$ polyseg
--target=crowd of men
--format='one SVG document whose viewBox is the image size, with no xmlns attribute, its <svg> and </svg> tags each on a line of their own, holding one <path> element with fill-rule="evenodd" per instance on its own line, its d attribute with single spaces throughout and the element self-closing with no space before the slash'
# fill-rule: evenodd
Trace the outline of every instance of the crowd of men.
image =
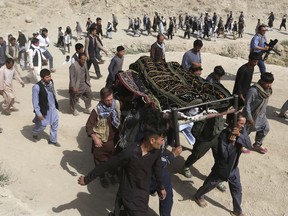
<svg viewBox="0 0 288 216">
<path fill-rule="evenodd" d="M 189 40 L 191 36 L 195 36 L 198 39 L 205 39 L 210 40 L 214 38 L 215 39 L 220 37 L 224 38 L 229 37 L 233 39 L 242 38 L 246 24 L 245 23 L 245 19 L 243 11 L 240 12 L 239 16 L 235 17 L 231 11 L 226 15 L 226 19 L 215 12 L 211 15 L 207 12 L 197 15 L 181 14 L 177 17 L 173 16 L 168 17 L 167 19 L 156 12 L 152 18 L 151 18 L 145 13 L 142 19 L 140 17 L 132 18 L 128 17 L 129 22 L 128 26 L 127 31 L 132 31 L 134 36 L 140 36 L 146 32 L 146 35 L 152 35 L 152 32 L 157 32 L 157 33 L 165 35 L 166 39 L 173 39 L 174 33 L 177 33 L 177 30 L 183 30 L 183 38 L 188 38 Z M 268 21 L 267 26 L 269 26 L 269 30 L 273 30 L 273 23 L 275 19 L 273 12 L 272 11 L 267 19 Z M 280 31 L 282 27 L 286 29 L 286 14 L 284 14 L 282 18 L 279 30 Z M 259 18 L 256 28 L 256 32 L 259 25 L 263 23 Z M 141 29 L 141 23 L 143 26 Z"/>
<path fill-rule="evenodd" d="M 195 37 L 203 39 L 207 37 L 208 41 L 212 38 L 225 37 L 228 35 L 232 35 L 234 39 L 243 37 L 243 33 L 245 25 L 245 21 L 243 12 L 242 11 L 238 19 L 233 18 L 233 14 L 231 10 L 227 15 L 226 22 L 220 15 L 220 18 L 215 11 L 211 17 L 208 12 L 202 13 L 198 16 L 193 16 L 186 13 L 184 17 L 182 14 L 179 15 L 177 20 L 176 16 L 171 16 L 167 19 L 156 12 L 152 20 L 146 13 L 141 20 L 139 17 L 135 18 L 129 18 L 129 24 L 127 30 L 128 32 L 131 28 L 135 36 L 140 36 L 143 32 L 147 31 L 147 35 L 152 35 L 151 31 L 160 33 L 161 34 L 165 34 L 167 38 L 172 40 L 174 35 L 178 29 L 185 31 L 183 37 L 190 39 L 190 36 L 195 34 Z M 143 22 L 143 28 L 140 27 Z"/>
<path fill-rule="evenodd" d="M 75 106 L 80 98 L 84 100 L 85 106 L 84 113 L 89 115 L 86 124 L 86 131 L 92 142 L 92 151 L 95 167 L 88 175 L 80 177 L 78 181 L 79 185 L 86 185 L 99 176 L 102 187 L 107 188 L 111 184 L 119 184 L 119 188 L 116 198 L 114 211 L 110 215 L 121 215 L 124 211 L 127 215 L 134 216 L 147 215 L 149 195 L 157 192 L 159 197 L 159 215 L 164 216 L 170 216 L 173 204 L 173 193 L 170 175 L 167 166 L 173 159 L 181 154 L 182 146 L 175 146 L 172 127 L 159 111 L 150 107 L 140 106 L 124 119 L 121 111 L 124 101 L 115 99 L 113 88 L 118 75 L 122 70 L 125 52 L 125 47 L 117 46 L 117 51 L 109 64 L 106 85 L 100 91 L 100 101 L 93 110 L 91 105 L 92 93 L 89 70 L 92 63 L 98 80 L 103 76 L 98 65 L 103 63 L 100 51 L 107 53 L 101 40 L 103 36 L 101 20 L 99 16 L 94 24 L 89 17 L 86 24 L 87 33 L 84 44 L 75 43 L 75 52 L 69 61 L 69 101 L 71 113 L 75 116 L 80 115 Z M 210 174 L 194 196 L 195 202 L 201 207 L 208 206 L 203 196 L 216 187 L 222 191 L 226 191 L 226 186 L 221 182 L 228 181 L 233 203 L 233 208 L 230 215 L 243 216 L 242 205 L 242 190 L 238 165 L 239 158 L 242 152 L 248 154 L 252 150 L 265 155 L 269 151 L 264 145 L 264 141 L 269 131 L 269 125 L 266 115 L 266 111 L 268 100 L 272 93 L 273 73 L 267 72 L 262 56 L 269 48 L 266 43 L 265 33 L 267 29 L 265 25 L 259 25 L 250 45 L 249 61 L 238 69 L 232 94 L 238 94 L 240 108 L 235 123 L 228 115 L 226 125 L 222 116 L 194 124 L 196 142 L 193 147 L 192 152 L 183 165 L 183 173 L 188 179 L 193 176 L 189 168 L 212 148 L 215 163 Z M 36 83 L 32 89 L 32 100 L 35 116 L 33 120 L 35 125 L 31 133 L 35 143 L 41 138 L 41 133 L 49 124 L 51 128 L 48 144 L 59 147 L 58 136 L 58 104 L 55 93 L 54 81 L 51 76 L 51 72 L 55 72 L 53 65 L 53 57 L 47 48 L 50 43 L 48 35 L 48 29 L 42 28 L 40 32 L 33 33 L 33 37 L 28 42 L 21 30 L 17 40 L 12 35 L 8 40 L 7 44 L 0 36 L 0 92 L 4 99 L 2 106 L 4 113 L 8 115 L 15 110 L 14 104 L 15 98 L 12 83 L 13 78 L 17 79 L 24 88 L 24 84 L 19 75 L 17 63 L 23 69 L 29 67 L 33 73 Z M 129 19 L 128 31 L 131 27 L 135 35 L 141 35 L 144 29 L 150 35 L 152 30 L 159 31 L 156 42 L 151 45 L 150 56 L 154 61 L 162 64 L 166 63 L 164 31 L 167 31 L 167 39 L 172 39 L 175 31 L 179 28 L 184 30 L 184 38 L 196 32 L 197 37 L 191 49 L 184 53 L 181 66 L 188 73 L 192 73 L 196 76 L 201 76 L 202 66 L 201 50 L 204 45 L 200 38 L 210 38 L 214 33 L 217 37 L 226 32 L 242 37 L 245 24 L 243 12 L 239 16 L 238 23 L 234 21 L 232 11 L 227 16 L 226 24 L 215 12 L 211 18 L 207 12 L 198 18 L 187 15 L 183 18 L 179 15 L 178 25 L 175 17 L 169 17 L 169 25 L 165 24 L 166 20 L 156 12 L 152 24 L 146 13 L 143 18 L 143 30 L 140 30 L 141 18 Z M 70 52 L 71 28 L 67 27 L 65 33 L 59 28 L 58 40 L 57 45 L 62 46 Z M 220 83 L 226 71 L 219 64 L 206 79 L 210 83 Z M 130 144 L 124 147 L 117 145 L 122 136 L 125 141 L 127 132 L 122 130 L 124 125 L 134 129 L 134 134 L 129 134 Z M 112 38 L 112 30 L 117 31 L 118 20 L 114 13 L 112 22 L 108 21 L 106 32 L 107 38 Z M 257 83 L 251 86 L 254 69 L 258 65 L 262 76 Z M 78 22 L 76 23 L 77 41 L 82 38 L 82 29 Z M 286 117 L 287 101 L 280 112 L 279 117 Z M 251 142 L 249 136 L 250 132 L 256 132 L 254 145 Z M 127 117 L 131 117 L 129 124 L 125 124 Z M 172 151 L 166 151 L 168 145 L 172 146 Z M 47 68 L 42 67 L 48 64 Z"/>
</svg>

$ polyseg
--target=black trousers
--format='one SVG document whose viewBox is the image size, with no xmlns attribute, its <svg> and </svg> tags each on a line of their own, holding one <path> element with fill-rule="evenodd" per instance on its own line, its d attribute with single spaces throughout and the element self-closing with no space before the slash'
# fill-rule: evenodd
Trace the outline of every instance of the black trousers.
<svg viewBox="0 0 288 216">
<path fill-rule="evenodd" d="M 122 199 L 119 194 L 119 191 L 116 196 L 114 211 L 115 212 L 109 215 L 114 216 L 147 216 L 147 212 L 143 211 L 134 211 L 130 209 L 123 205 Z"/>
<path fill-rule="evenodd" d="M 227 181 L 228 181 L 231 197 L 232 195 L 233 207 L 233 211 L 240 214 L 242 211 L 241 205 L 242 201 L 242 188 L 240 180 L 240 176 L 238 166 L 236 169 L 232 171 L 234 173 L 231 173 Z M 195 195 L 196 200 L 197 199 L 203 199 L 205 194 L 209 192 L 215 188 L 219 183 L 223 182 L 223 181 L 218 175 L 216 172 L 212 171 L 206 179 L 203 185 L 197 191 Z"/>
<path fill-rule="evenodd" d="M 101 74 L 98 62 L 95 57 L 94 58 L 87 60 L 87 66 L 88 70 L 89 70 L 92 64 L 93 64 L 97 78 L 98 78 L 102 75 Z"/>
<path fill-rule="evenodd" d="M 189 40 L 190 38 L 190 31 L 185 31 L 184 33 L 184 37 L 185 39 L 187 35 Z"/>
<path fill-rule="evenodd" d="M 216 159 L 218 150 L 218 135 L 211 140 L 209 141 L 197 141 L 197 138 L 192 150 L 192 154 L 189 156 L 185 162 L 185 167 L 189 167 L 192 165 L 201 158 L 211 149 L 213 154 L 214 160 Z"/>
<path fill-rule="evenodd" d="M 172 41 L 173 37 L 173 28 L 172 30 L 168 30 L 168 40 L 170 37 Z"/>
</svg>

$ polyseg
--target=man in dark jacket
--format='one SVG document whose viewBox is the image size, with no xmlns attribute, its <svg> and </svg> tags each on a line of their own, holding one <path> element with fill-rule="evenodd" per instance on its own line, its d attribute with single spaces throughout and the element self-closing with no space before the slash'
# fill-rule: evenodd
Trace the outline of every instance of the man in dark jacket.
<svg viewBox="0 0 288 216">
<path fill-rule="evenodd" d="M 98 79 L 102 77 L 97 59 L 98 55 L 97 54 L 97 50 L 99 46 L 99 42 L 96 37 L 97 33 L 96 28 L 91 27 L 89 30 L 89 34 L 88 36 L 85 40 L 85 52 L 87 56 L 87 65 L 88 71 L 93 63 L 94 68 L 97 78 Z"/>
<path fill-rule="evenodd" d="M 164 143 L 164 136 L 166 132 L 166 124 L 160 112 L 158 111 L 159 120 L 156 124 L 144 126 L 144 138 L 136 145 L 132 145 L 117 155 L 109 159 L 107 162 L 96 167 L 90 173 L 84 177 L 81 175 L 77 182 L 81 185 L 85 185 L 89 183 L 97 177 L 110 170 L 115 170 L 119 167 L 121 167 L 120 182 L 116 200 L 115 210 L 113 215 L 118 216 L 120 215 L 120 207 L 123 206 L 126 213 L 130 216 L 146 216 L 147 214 L 149 197 L 149 185 L 151 178 L 152 170 L 157 180 L 159 199 L 166 199 L 166 192 L 162 183 L 161 148 Z M 152 117 L 147 115 L 147 119 Z"/>
<path fill-rule="evenodd" d="M 224 181 L 228 181 L 230 190 L 232 196 L 233 204 L 233 211 L 229 212 L 234 216 L 244 216 L 241 206 L 242 200 L 242 190 L 238 165 L 239 159 L 241 152 L 241 148 L 244 147 L 251 149 L 252 148 L 250 139 L 244 127 L 246 122 L 246 119 L 240 111 L 237 115 L 237 122 L 235 127 L 233 128 L 232 124 L 227 128 L 222 131 L 218 139 L 218 155 L 214 165 L 211 172 L 205 181 L 202 187 L 199 188 L 194 196 L 195 202 L 201 207 L 206 207 L 207 204 L 204 198 L 204 195 L 216 187 L 220 182 Z"/>
<path fill-rule="evenodd" d="M 163 34 L 159 34 L 158 36 L 157 34 L 157 40 L 156 42 L 152 44 L 150 52 L 150 56 L 155 62 L 159 62 L 161 63 L 166 61 L 165 58 L 165 47 L 164 40 L 165 38 Z"/>
<path fill-rule="evenodd" d="M 246 95 L 250 87 L 252 80 L 255 66 L 258 64 L 258 61 L 260 57 L 260 54 L 255 52 L 253 52 L 249 54 L 249 61 L 240 67 L 237 72 L 233 90 L 233 94 L 237 94 L 239 99 L 238 102 L 240 107 L 243 107 L 245 102 Z"/>
</svg>

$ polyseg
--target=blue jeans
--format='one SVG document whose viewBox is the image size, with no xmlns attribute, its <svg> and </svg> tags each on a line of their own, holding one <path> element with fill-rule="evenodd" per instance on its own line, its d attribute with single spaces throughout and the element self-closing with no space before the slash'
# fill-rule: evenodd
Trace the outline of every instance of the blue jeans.
<svg viewBox="0 0 288 216">
<path fill-rule="evenodd" d="M 258 60 L 258 66 L 261 74 L 265 73 L 266 71 L 266 67 L 264 62 L 262 58 Z"/>
<path fill-rule="evenodd" d="M 53 69 L 53 57 L 47 49 L 44 53 L 43 51 L 43 56 L 44 54 L 45 58 L 49 60 L 49 68 L 50 70 Z"/>
<path fill-rule="evenodd" d="M 166 198 L 163 200 L 159 200 L 159 215 L 162 216 L 170 216 L 173 204 L 173 191 L 171 181 L 170 174 L 167 167 L 166 167 L 162 169 L 162 176 L 163 182 L 166 192 Z M 154 175 L 151 180 L 150 187 L 150 194 L 152 194 L 156 192 L 157 190 L 157 183 Z"/>
</svg>

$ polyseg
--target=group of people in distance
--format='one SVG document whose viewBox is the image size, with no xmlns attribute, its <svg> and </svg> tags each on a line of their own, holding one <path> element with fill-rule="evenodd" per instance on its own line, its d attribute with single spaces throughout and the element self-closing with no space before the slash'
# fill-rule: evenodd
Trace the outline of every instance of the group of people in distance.
<svg viewBox="0 0 288 216">
<path fill-rule="evenodd" d="M 154 13 L 153 17 L 149 17 L 147 13 L 144 14 L 142 19 L 139 17 L 132 18 L 128 17 L 128 25 L 127 32 L 131 30 L 134 36 L 140 36 L 146 32 L 148 36 L 154 32 L 165 35 L 166 39 L 173 39 L 174 34 L 179 30 L 183 30 L 184 32 L 183 38 L 189 38 L 194 35 L 198 39 L 205 39 L 210 40 L 213 38 L 215 38 L 231 36 L 232 39 L 242 38 L 244 33 L 244 29 L 246 25 L 245 22 L 244 12 L 242 10 L 239 15 L 236 19 L 232 11 L 231 11 L 226 15 L 226 19 L 214 11 L 212 15 L 207 12 L 198 14 L 198 15 L 193 14 L 193 15 L 187 13 L 185 14 L 180 14 L 177 16 L 169 16 L 168 18 L 162 15 L 157 12 Z M 269 28 L 269 30 L 273 30 L 273 24 L 275 20 L 274 12 L 271 12 L 267 19 L 267 25 Z M 283 27 L 286 31 L 286 20 L 287 16 L 285 13 L 282 17 L 279 32 Z M 258 27 L 261 23 L 261 19 L 259 19 L 256 28 L 256 33 Z"/>
</svg>

